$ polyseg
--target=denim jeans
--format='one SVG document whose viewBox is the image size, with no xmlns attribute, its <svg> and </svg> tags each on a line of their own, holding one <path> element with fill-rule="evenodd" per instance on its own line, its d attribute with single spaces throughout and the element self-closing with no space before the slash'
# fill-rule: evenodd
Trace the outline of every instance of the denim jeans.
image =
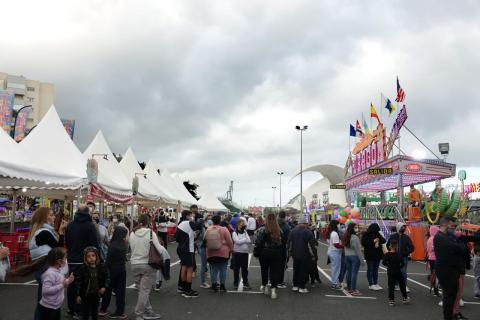
<svg viewBox="0 0 480 320">
<path fill-rule="evenodd" d="M 379 271 L 380 260 L 367 260 L 367 278 L 369 285 L 370 286 L 379 284 L 378 283 L 378 269 Z"/>
<path fill-rule="evenodd" d="M 401 270 L 402 274 L 404 278 L 405 284 L 407 283 L 407 273 L 408 261 L 408 257 L 402 257 L 403 263 L 404 261 L 404 266 Z"/>
<path fill-rule="evenodd" d="M 342 253 L 341 266 L 340 270 L 339 279 L 339 283 L 342 283 L 344 280 L 346 272 L 346 264 L 345 255 L 343 251 Z"/>
<path fill-rule="evenodd" d="M 331 263 L 331 281 L 332 285 L 339 285 L 339 276 L 341 271 L 341 267 L 342 251 L 338 250 L 333 250 L 328 252 L 328 255 L 330 259 Z"/>
<path fill-rule="evenodd" d="M 210 272 L 212 285 L 214 283 L 218 283 L 217 280 L 218 275 L 220 279 L 219 283 L 222 285 L 225 285 L 227 272 L 228 261 L 224 261 L 226 262 L 220 262 L 210 263 Z"/>
<path fill-rule="evenodd" d="M 357 286 L 357 278 L 360 265 L 360 261 L 357 255 L 353 256 L 345 256 L 346 270 L 346 274 L 347 288 L 351 289 L 352 290 L 356 290 Z"/>
<path fill-rule="evenodd" d="M 200 246 L 199 249 L 199 253 L 201 261 L 200 274 L 201 284 L 204 284 L 206 281 L 207 263 L 206 248 L 202 246 Z"/>
</svg>

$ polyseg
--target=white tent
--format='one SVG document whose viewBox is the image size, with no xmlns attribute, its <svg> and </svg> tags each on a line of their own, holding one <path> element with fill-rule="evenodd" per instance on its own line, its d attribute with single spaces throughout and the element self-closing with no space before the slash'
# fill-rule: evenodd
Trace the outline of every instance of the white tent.
<svg viewBox="0 0 480 320">
<path fill-rule="evenodd" d="M 157 201 L 161 199 L 168 202 L 172 201 L 169 196 L 155 186 L 150 180 L 149 174 L 143 172 L 131 148 L 128 149 L 120 162 L 120 165 L 125 175 L 130 179 L 134 179 L 135 176 L 137 176 L 139 181 L 138 194 L 139 197 L 144 199 Z M 138 175 L 138 174 L 143 174 L 146 176 Z"/>
<path fill-rule="evenodd" d="M 126 196 L 132 196 L 132 180 L 127 178 L 120 167 L 119 163 L 118 163 L 106 141 L 102 131 L 99 131 L 91 143 L 83 153 L 84 159 L 94 158 L 98 164 L 98 175 L 97 184 L 108 192 L 119 195 Z"/>
<path fill-rule="evenodd" d="M 54 172 L 60 175 L 71 176 L 71 184 L 80 186 L 81 184 L 86 182 L 86 162 L 81 153 L 66 131 L 62 123 L 54 106 L 52 106 L 32 132 L 20 142 L 18 146 L 26 154 L 31 154 L 35 159 L 39 166 L 49 171 Z"/>
<path fill-rule="evenodd" d="M 171 187 L 167 181 L 157 172 L 158 168 L 152 160 L 149 160 L 146 165 L 144 171 L 147 175 L 148 179 L 154 184 L 154 186 L 168 196 L 168 198 L 177 201 L 181 200 L 176 189 Z"/>
<path fill-rule="evenodd" d="M 207 211 L 228 211 L 228 210 L 218 199 L 213 193 L 209 192 L 205 192 L 202 196 L 198 202 L 199 205 L 206 208 Z"/>
<path fill-rule="evenodd" d="M 175 189 L 181 201 L 189 205 L 198 203 L 197 202 L 197 200 L 190 194 L 186 188 L 183 183 L 178 177 L 176 178 L 170 174 L 170 172 L 166 169 L 162 171 L 161 170 L 161 175 L 172 189 Z"/>
<path fill-rule="evenodd" d="M 0 129 L 0 148 L 1 152 L 0 161 L 0 176 L 2 176 L 1 186 L 12 186 L 16 183 L 15 187 L 24 182 L 15 179 L 23 179 L 26 181 L 30 181 L 30 185 L 40 186 L 44 186 L 52 184 L 68 186 L 74 185 L 79 182 L 77 177 L 49 170 L 41 166 L 36 160 L 40 156 L 34 152 L 30 152 L 26 153 L 3 129 Z"/>
</svg>

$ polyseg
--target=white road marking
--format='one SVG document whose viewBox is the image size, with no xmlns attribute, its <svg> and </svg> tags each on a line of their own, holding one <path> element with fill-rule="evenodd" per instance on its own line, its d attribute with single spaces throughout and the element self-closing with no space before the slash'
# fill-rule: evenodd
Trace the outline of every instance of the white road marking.
<svg viewBox="0 0 480 320">
<path fill-rule="evenodd" d="M 378 299 L 376 297 L 362 296 L 355 296 L 349 295 L 351 296 L 337 295 L 324 295 L 327 297 L 342 298 L 359 299 L 367 299 L 374 300 Z"/>
<path fill-rule="evenodd" d="M 330 281 L 331 281 L 331 277 L 319 266 L 317 264 L 317 269 Z M 348 297 L 352 297 L 352 295 L 342 287 L 341 291 Z"/>
<path fill-rule="evenodd" d="M 23 283 L 28 285 L 29 284 L 33 284 L 38 282 L 36 280 L 33 280 Z"/>
</svg>

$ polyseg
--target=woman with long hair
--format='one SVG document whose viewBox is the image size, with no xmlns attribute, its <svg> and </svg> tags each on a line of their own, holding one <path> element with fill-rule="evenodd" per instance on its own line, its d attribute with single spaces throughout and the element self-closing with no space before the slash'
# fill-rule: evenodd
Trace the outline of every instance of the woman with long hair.
<svg viewBox="0 0 480 320">
<path fill-rule="evenodd" d="M 376 222 L 369 225 L 369 226 L 366 232 L 363 236 L 361 242 L 364 249 L 364 256 L 367 263 L 367 278 L 369 285 L 369 289 L 377 291 L 383 289 L 378 284 L 378 273 L 380 262 L 383 256 L 383 250 L 382 245 L 386 243 L 385 238 L 381 235 L 379 226 Z"/>
<path fill-rule="evenodd" d="M 248 277 L 248 269 L 249 245 L 251 241 L 250 237 L 246 229 L 246 224 L 241 218 L 237 224 L 237 229 L 233 232 L 232 236 L 234 245 L 233 252 L 232 262 L 233 266 L 234 278 L 234 290 L 238 289 L 240 278 L 240 268 L 242 271 L 242 276 L 243 288 L 249 290 L 250 288 Z"/>
<path fill-rule="evenodd" d="M 261 268 L 261 272 L 262 284 L 260 289 L 265 295 L 269 295 L 269 289 L 267 285 L 269 280 L 271 284 L 271 299 L 277 299 L 277 287 L 281 276 L 282 268 L 282 236 L 280 227 L 274 214 L 270 213 L 266 217 L 265 225 L 258 230 L 255 245 L 254 254 L 259 260 Z"/>
<path fill-rule="evenodd" d="M 357 278 L 360 265 L 364 265 L 361 249 L 360 239 L 357 235 L 358 231 L 358 226 L 354 223 L 349 223 L 343 238 L 343 243 L 345 247 L 345 255 L 346 271 L 347 289 L 352 295 L 357 296 L 362 294 L 357 290 Z"/>
<path fill-rule="evenodd" d="M 48 269 L 47 256 L 51 249 L 63 246 L 63 243 L 59 243 L 59 237 L 53 226 L 55 218 L 52 210 L 47 207 L 40 207 L 33 213 L 28 241 L 29 249 L 32 262 L 33 263 L 25 267 L 26 273 L 34 272 L 34 276 L 38 283 L 37 292 L 37 307 L 36 305 L 34 320 L 40 320 L 40 315 L 39 302 L 42 296 L 42 274 Z M 22 274 L 21 270 L 18 274 Z"/>
<path fill-rule="evenodd" d="M 343 250 L 343 246 L 340 240 L 339 234 L 338 227 L 339 222 L 336 220 L 332 220 L 329 225 L 327 238 L 329 243 L 328 252 L 328 256 L 330 260 L 331 264 L 331 288 L 334 289 L 339 290 L 342 288 L 339 282 L 339 277 L 341 269 L 341 262 Z"/>
</svg>

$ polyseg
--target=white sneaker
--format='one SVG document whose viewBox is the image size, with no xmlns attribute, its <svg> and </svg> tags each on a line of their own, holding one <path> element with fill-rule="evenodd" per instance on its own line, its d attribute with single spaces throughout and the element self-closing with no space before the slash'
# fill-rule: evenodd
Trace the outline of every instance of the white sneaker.
<svg viewBox="0 0 480 320">
<path fill-rule="evenodd" d="M 371 285 L 367 287 L 370 289 L 368 290 L 375 290 L 375 285 Z"/>
<path fill-rule="evenodd" d="M 399 286 L 395 286 L 395 290 L 394 288 L 395 291 L 400 291 L 400 290 Z"/>
<path fill-rule="evenodd" d="M 204 283 L 200 285 L 200 287 L 206 289 L 210 288 L 210 285 L 208 283 Z"/>
<path fill-rule="evenodd" d="M 406 286 L 406 292 L 409 293 L 410 293 L 410 290 L 408 286 Z"/>
<path fill-rule="evenodd" d="M 276 288 L 272 288 L 271 291 L 271 299 L 277 299 L 278 295 L 277 294 Z"/>
<path fill-rule="evenodd" d="M 460 299 L 459 304 L 460 307 L 464 307 L 465 303 L 464 303 L 463 299 Z"/>
<path fill-rule="evenodd" d="M 309 293 L 309 290 L 305 288 L 306 289 L 299 289 L 299 293 L 304 294 Z"/>
<path fill-rule="evenodd" d="M 292 291 L 296 291 L 294 292 L 299 291 L 299 287 L 294 287 L 296 286 L 292 287 Z"/>
<path fill-rule="evenodd" d="M 269 295 L 269 288 L 268 286 L 262 286 L 261 288 L 260 292 L 261 290 L 265 295 Z M 262 287 L 263 287 L 263 291 L 262 288 Z"/>
<path fill-rule="evenodd" d="M 376 284 L 374 285 L 373 286 L 373 290 L 376 291 L 382 290 L 383 288 L 377 284 Z"/>
<path fill-rule="evenodd" d="M 443 301 L 441 301 L 437 304 L 440 306 L 443 306 Z"/>
</svg>

